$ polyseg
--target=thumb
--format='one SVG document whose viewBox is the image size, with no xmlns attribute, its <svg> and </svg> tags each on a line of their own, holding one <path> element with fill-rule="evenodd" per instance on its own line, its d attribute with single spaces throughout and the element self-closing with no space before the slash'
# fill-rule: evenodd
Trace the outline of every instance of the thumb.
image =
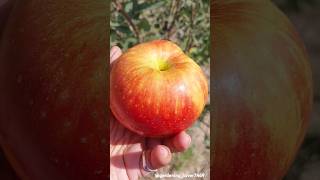
<svg viewBox="0 0 320 180">
<path fill-rule="evenodd" d="M 158 145 L 153 148 L 149 150 L 146 150 L 145 153 L 142 154 L 142 156 L 145 156 L 145 160 L 146 162 L 141 162 L 142 166 L 141 171 L 143 175 L 145 175 L 149 173 L 150 171 L 146 170 L 149 169 L 155 170 L 163 167 L 169 164 L 172 158 L 172 155 L 169 148 L 163 145 Z M 143 161 L 143 157 L 142 160 Z"/>
<path fill-rule="evenodd" d="M 113 63 L 116 59 L 120 57 L 122 53 L 121 49 L 117 46 L 113 46 L 110 51 L 110 63 Z"/>
</svg>

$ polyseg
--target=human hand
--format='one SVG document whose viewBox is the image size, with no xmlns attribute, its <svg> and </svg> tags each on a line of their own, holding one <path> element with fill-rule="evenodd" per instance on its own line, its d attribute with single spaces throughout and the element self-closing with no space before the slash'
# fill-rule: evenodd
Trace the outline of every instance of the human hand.
<svg viewBox="0 0 320 180">
<path fill-rule="evenodd" d="M 172 156 L 172 152 L 181 152 L 186 150 L 189 146 L 191 142 L 191 137 L 184 131 L 170 138 L 148 138 L 142 137 L 132 132 L 124 127 L 112 116 L 110 120 L 110 179 L 115 180 L 133 180 L 138 179 L 139 177 L 147 175 L 149 173 L 148 169 L 158 169 L 167 165 L 170 163 Z M 111 63 L 121 56 L 121 49 L 116 46 L 111 48 L 110 55 Z M 145 168 L 145 164 L 148 168 Z"/>
</svg>

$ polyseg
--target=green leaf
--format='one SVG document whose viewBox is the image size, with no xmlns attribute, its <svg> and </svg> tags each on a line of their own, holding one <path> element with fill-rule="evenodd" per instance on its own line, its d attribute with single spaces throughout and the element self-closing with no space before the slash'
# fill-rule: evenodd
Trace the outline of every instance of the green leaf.
<svg viewBox="0 0 320 180">
<path fill-rule="evenodd" d="M 150 25 L 147 19 L 143 18 L 145 19 L 143 19 L 139 22 L 138 27 L 146 31 L 149 31 L 150 29 Z"/>
<path fill-rule="evenodd" d="M 129 27 L 124 25 L 122 25 L 117 27 L 116 26 L 116 30 L 122 33 L 127 34 L 131 34 L 132 33 Z"/>
<path fill-rule="evenodd" d="M 133 2 L 130 1 L 128 2 L 124 5 L 124 8 L 125 12 L 129 13 L 132 9 L 133 7 Z"/>
<path fill-rule="evenodd" d="M 110 27 L 113 28 L 120 26 L 120 24 L 121 23 L 117 22 L 110 21 Z"/>
<path fill-rule="evenodd" d="M 193 1 L 192 0 L 186 0 L 186 5 L 190 7 L 191 5 L 192 7 Z"/>
<path fill-rule="evenodd" d="M 129 37 L 127 38 L 126 38 L 124 42 L 121 42 L 122 46 L 124 51 L 129 48 L 130 48 L 137 43 L 137 39 L 133 37 Z"/>
<path fill-rule="evenodd" d="M 137 13 L 142 12 L 140 11 L 150 10 L 158 8 L 162 6 L 167 2 L 165 1 L 159 1 L 155 3 L 150 2 L 146 2 L 139 4 L 138 5 L 133 11 Z"/>
</svg>

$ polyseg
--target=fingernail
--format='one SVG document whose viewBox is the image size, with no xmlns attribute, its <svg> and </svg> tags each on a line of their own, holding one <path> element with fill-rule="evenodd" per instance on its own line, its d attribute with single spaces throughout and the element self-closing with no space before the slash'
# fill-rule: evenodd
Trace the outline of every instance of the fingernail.
<svg viewBox="0 0 320 180">
<path fill-rule="evenodd" d="M 161 147 L 159 150 L 160 155 L 163 157 L 167 157 L 169 153 L 169 149 L 165 147 Z"/>
</svg>

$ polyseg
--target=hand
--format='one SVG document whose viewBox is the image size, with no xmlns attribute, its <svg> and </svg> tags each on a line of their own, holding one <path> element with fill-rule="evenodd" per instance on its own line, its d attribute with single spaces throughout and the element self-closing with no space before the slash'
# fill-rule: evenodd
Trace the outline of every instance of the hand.
<svg viewBox="0 0 320 180">
<path fill-rule="evenodd" d="M 135 180 L 142 176 L 149 174 L 143 167 L 143 156 L 145 156 L 146 162 L 149 168 L 154 169 L 158 169 L 167 165 L 170 163 L 172 156 L 171 152 L 181 152 L 186 150 L 189 146 L 191 142 L 191 137 L 184 131 L 170 138 L 159 139 L 155 138 L 145 138 L 138 135 L 128 130 L 124 127 L 113 117 L 110 120 L 110 179 L 115 180 Z M 111 48 L 110 55 L 111 63 L 117 59 L 122 53 L 119 47 L 116 46 Z"/>
</svg>

